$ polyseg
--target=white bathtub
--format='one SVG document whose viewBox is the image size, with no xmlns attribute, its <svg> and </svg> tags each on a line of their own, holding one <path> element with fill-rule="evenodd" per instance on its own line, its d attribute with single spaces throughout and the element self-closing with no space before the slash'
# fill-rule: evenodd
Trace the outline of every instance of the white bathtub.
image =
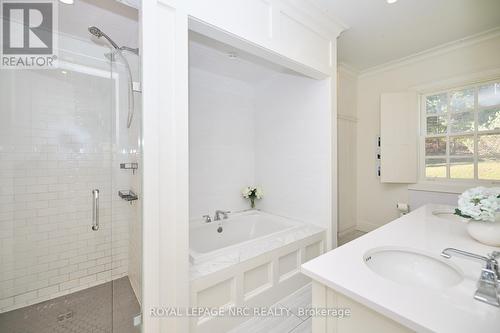
<svg viewBox="0 0 500 333">
<path fill-rule="evenodd" d="M 237 247 L 244 246 L 253 240 L 276 236 L 278 233 L 287 232 L 304 224 L 300 222 L 258 211 L 250 211 L 248 212 L 231 214 L 229 218 L 225 220 L 208 223 L 198 222 L 191 222 L 189 238 L 190 244 L 190 256 L 191 262 L 198 262 L 202 260 L 207 260 Z M 222 228 L 222 232 L 217 232 L 220 225 Z"/>
<path fill-rule="evenodd" d="M 325 244 L 325 229 L 306 223 L 258 211 L 249 211 L 244 213 L 230 214 L 230 218 L 222 221 L 223 232 L 218 233 L 219 222 L 204 223 L 200 221 L 193 221 L 190 226 L 190 295 L 190 307 L 226 308 L 235 306 L 242 307 L 258 307 L 269 306 L 310 282 L 309 278 L 300 273 L 300 265 L 324 252 Z M 216 317 L 191 318 L 190 323 L 192 333 L 226 332 L 249 318 L 241 317 Z"/>
</svg>

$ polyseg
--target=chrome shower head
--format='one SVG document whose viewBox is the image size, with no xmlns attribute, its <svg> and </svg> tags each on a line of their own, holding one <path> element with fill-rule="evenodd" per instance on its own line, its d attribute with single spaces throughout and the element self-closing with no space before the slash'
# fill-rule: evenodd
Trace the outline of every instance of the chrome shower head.
<svg viewBox="0 0 500 333">
<path fill-rule="evenodd" d="M 93 35 L 99 38 L 103 36 L 103 35 L 102 31 L 98 28 L 94 26 L 90 26 L 88 29 L 89 32 Z"/>
<path fill-rule="evenodd" d="M 98 28 L 94 26 L 90 26 L 88 29 L 89 32 L 93 35 L 98 38 L 104 37 L 115 49 L 120 49 L 120 48 L 111 38 Z"/>
</svg>

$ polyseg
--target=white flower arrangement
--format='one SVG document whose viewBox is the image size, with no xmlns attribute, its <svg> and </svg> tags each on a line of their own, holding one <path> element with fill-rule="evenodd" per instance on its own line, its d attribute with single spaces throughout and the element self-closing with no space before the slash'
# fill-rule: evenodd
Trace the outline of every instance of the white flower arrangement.
<svg viewBox="0 0 500 333">
<path fill-rule="evenodd" d="M 494 188 L 476 187 L 466 191 L 459 196 L 458 207 L 455 211 L 455 214 L 467 218 L 478 221 L 491 222 L 495 222 L 497 213 L 500 212 L 500 188 Z"/>
<path fill-rule="evenodd" d="M 259 187 L 252 187 L 248 186 L 244 188 L 241 191 L 243 198 L 249 199 L 251 204 L 251 208 L 255 208 L 255 202 L 256 198 L 258 200 L 262 199 L 264 194 L 262 189 Z"/>
</svg>

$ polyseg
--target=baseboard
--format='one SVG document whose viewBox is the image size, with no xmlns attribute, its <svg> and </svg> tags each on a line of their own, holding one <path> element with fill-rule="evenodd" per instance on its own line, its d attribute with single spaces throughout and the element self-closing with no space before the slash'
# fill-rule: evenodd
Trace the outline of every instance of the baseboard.
<svg viewBox="0 0 500 333">
<path fill-rule="evenodd" d="M 364 221 L 362 222 L 358 222 L 355 227 L 355 229 L 364 232 L 369 232 L 374 230 L 380 227 L 380 225 L 378 225 Z"/>
</svg>

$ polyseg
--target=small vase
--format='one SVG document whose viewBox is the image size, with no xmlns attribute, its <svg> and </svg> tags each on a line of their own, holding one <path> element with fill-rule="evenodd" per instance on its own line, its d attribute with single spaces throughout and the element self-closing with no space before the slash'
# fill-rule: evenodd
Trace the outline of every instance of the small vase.
<svg viewBox="0 0 500 333">
<path fill-rule="evenodd" d="M 500 247 L 500 213 L 497 213 L 495 222 L 484 222 L 480 221 L 470 220 L 467 225 L 467 230 L 470 236 L 479 242 L 488 245 L 493 246 Z"/>
<path fill-rule="evenodd" d="M 255 198 L 250 198 L 250 200 L 251 208 L 254 209 L 255 207 Z"/>
</svg>

